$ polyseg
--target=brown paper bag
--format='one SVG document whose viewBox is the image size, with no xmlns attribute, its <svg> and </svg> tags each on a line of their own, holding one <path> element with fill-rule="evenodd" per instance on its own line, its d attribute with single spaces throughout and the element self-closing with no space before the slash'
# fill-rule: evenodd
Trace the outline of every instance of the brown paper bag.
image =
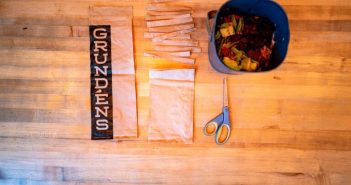
<svg viewBox="0 0 351 185">
<path fill-rule="evenodd" d="M 193 143 L 193 128 L 194 84 L 194 69 L 175 69 L 173 70 L 152 70 L 149 72 L 150 84 L 150 97 L 151 101 L 150 106 L 150 119 L 148 131 L 148 139 L 150 140 L 183 142 L 189 144 Z"/>
<path fill-rule="evenodd" d="M 132 7 L 100 7 L 96 6 L 94 7 L 90 7 L 89 21 L 90 25 L 111 25 L 111 55 L 112 59 L 111 63 L 112 69 L 112 83 L 113 105 L 113 129 L 114 137 L 137 137 L 137 120 L 136 101 L 135 78 L 133 47 L 132 16 Z"/>
</svg>

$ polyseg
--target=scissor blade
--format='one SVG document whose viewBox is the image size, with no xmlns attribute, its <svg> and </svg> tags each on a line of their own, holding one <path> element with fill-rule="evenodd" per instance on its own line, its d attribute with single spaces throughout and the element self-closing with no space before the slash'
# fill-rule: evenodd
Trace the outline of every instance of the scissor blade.
<svg viewBox="0 0 351 185">
<path fill-rule="evenodd" d="M 227 81 L 227 78 L 224 78 L 223 81 L 223 107 L 227 107 L 229 106 L 228 97 Z"/>
</svg>

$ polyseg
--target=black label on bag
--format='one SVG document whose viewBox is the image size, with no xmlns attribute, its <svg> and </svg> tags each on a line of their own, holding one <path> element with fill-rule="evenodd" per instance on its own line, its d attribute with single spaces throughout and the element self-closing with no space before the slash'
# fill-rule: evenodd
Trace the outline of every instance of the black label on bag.
<svg viewBox="0 0 351 185">
<path fill-rule="evenodd" d="M 91 78 L 91 129 L 91 139 L 95 140 L 100 139 L 113 139 L 113 111 L 112 107 L 113 103 L 112 94 L 112 78 L 111 55 L 111 30 L 110 25 L 89 25 L 90 41 L 90 56 L 91 64 L 90 62 Z"/>
</svg>

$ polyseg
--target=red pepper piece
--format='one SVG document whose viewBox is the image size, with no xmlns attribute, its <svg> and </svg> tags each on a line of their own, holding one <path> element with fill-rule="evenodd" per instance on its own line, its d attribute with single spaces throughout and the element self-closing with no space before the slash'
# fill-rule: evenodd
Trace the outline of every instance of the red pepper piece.
<svg viewBox="0 0 351 185">
<path fill-rule="evenodd" d="M 272 50 L 267 47 L 265 45 L 262 49 L 261 47 L 260 53 L 261 51 L 261 55 L 263 58 L 268 60 L 270 57 L 272 51 L 270 51 Z"/>
<path fill-rule="evenodd" d="M 228 48 L 224 47 L 221 49 L 221 56 L 228 57 L 230 55 L 230 51 L 232 51 Z"/>
<path fill-rule="evenodd" d="M 231 17 L 227 16 L 229 17 L 225 17 L 224 20 L 225 23 L 229 23 L 232 22 Z"/>
<path fill-rule="evenodd" d="M 261 54 L 259 50 L 249 50 L 247 53 L 248 56 L 253 59 L 257 61 L 260 61 L 261 59 Z"/>
</svg>

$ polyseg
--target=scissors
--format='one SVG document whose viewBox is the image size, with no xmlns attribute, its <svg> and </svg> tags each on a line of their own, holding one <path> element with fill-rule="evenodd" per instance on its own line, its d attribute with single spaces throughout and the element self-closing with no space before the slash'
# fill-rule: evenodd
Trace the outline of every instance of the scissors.
<svg viewBox="0 0 351 185">
<path fill-rule="evenodd" d="M 214 118 L 207 123 L 206 124 L 203 131 L 205 135 L 210 136 L 215 135 L 215 140 L 216 144 L 220 144 L 218 145 L 224 144 L 227 142 L 230 136 L 230 130 L 231 132 L 230 125 L 229 114 L 228 95 L 227 84 L 227 80 L 225 77 L 223 80 L 223 105 L 222 112 Z"/>
</svg>

